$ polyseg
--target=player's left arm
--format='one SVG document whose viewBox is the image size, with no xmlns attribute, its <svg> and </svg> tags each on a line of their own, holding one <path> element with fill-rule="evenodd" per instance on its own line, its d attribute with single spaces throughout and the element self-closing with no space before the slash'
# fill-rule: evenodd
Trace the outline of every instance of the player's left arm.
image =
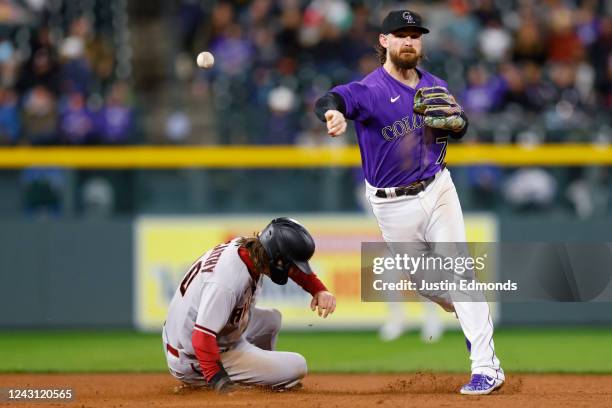
<svg viewBox="0 0 612 408">
<path fill-rule="evenodd" d="M 325 318 L 330 314 L 334 312 L 336 307 L 336 298 L 325 286 L 315 273 L 307 274 L 296 268 L 292 268 L 289 273 L 289 277 L 297 284 L 313 296 L 311 302 L 311 310 L 317 310 L 319 316 Z"/>
<path fill-rule="evenodd" d="M 212 282 L 204 285 L 192 335 L 192 345 L 204 377 L 208 384 L 219 393 L 231 392 L 234 385 L 224 367 L 221 361 L 221 356 L 217 340 L 218 334 L 228 321 L 235 306 L 237 298 L 235 292 L 231 289 Z"/>
</svg>

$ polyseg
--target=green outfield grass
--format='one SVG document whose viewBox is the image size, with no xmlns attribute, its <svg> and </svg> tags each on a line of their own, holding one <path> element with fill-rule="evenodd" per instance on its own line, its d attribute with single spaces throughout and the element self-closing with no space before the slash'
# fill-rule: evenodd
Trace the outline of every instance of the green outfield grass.
<svg viewBox="0 0 612 408">
<path fill-rule="evenodd" d="M 0 331 L 0 372 L 113 372 L 122 371 L 147 372 L 166 371 L 165 362 L 159 335 L 123 331 Z M 460 332 L 447 332 L 439 343 L 425 345 L 420 341 L 418 333 L 412 332 L 393 342 L 387 343 L 380 342 L 374 332 L 344 332 L 322 333 L 286 332 L 281 334 L 277 349 L 299 352 L 305 356 L 311 372 L 400 372 L 429 371 L 462 372 L 469 371 L 469 361 L 463 337 Z M 573 328 L 569 329 L 502 329 L 497 331 L 495 339 L 499 355 L 506 371 L 546 372 L 612 373 L 612 329 Z"/>
</svg>

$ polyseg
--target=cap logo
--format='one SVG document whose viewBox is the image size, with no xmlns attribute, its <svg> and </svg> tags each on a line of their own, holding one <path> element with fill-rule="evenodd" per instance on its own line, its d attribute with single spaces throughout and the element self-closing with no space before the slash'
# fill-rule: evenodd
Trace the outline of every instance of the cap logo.
<svg viewBox="0 0 612 408">
<path fill-rule="evenodd" d="M 414 24 L 415 22 L 413 16 L 407 11 L 403 13 L 402 16 L 406 21 L 409 24 Z"/>
</svg>

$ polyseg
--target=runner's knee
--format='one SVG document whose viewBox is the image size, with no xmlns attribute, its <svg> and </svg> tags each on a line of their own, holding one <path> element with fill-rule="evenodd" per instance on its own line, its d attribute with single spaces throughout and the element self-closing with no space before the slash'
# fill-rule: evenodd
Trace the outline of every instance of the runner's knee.
<svg viewBox="0 0 612 408">
<path fill-rule="evenodd" d="M 288 365 L 289 372 L 288 375 L 289 379 L 300 379 L 306 376 L 308 370 L 307 365 L 305 358 L 301 355 L 297 353 L 291 353 L 291 361 Z"/>
<path fill-rule="evenodd" d="M 259 324 L 260 330 L 258 331 L 269 333 L 276 333 L 280 331 L 282 320 L 282 315 L 280 311 L 274 308 L 257 308 L 257 318 L 260 323 Z"/>
<path fill-rule="evenodd" d="M 271 307 L 269 316 L 270 322 L 270 326 L 274 332 L 278 332 L 280 330 L 282 322 L 282 315 L 280 311 L 274 308 L 272 308 Z"/>
</svg>

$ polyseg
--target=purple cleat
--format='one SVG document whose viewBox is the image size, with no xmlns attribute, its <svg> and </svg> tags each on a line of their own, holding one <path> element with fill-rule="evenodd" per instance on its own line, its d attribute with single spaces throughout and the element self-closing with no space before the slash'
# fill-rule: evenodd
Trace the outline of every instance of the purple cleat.
<svg viewBox="0 0 612 408">
<path fill-rule="evenodd" d="M 473 374 L 470 382 L 462 387 L 460 391 L 461 394 L 470 395 L 484 395 L 489 394 L 497 389 L 501 388 L 505 381 L 481 374 Z"/>
</svg>

